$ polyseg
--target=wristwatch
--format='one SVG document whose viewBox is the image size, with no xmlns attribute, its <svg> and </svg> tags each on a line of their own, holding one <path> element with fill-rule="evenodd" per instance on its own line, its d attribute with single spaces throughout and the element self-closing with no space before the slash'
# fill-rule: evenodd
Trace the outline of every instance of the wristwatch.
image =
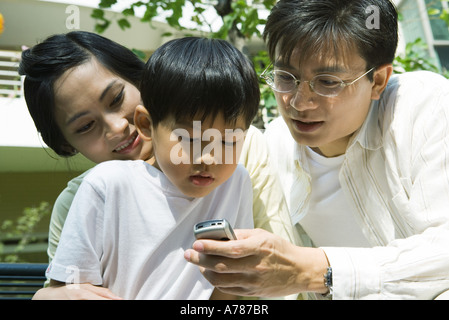
<svg viewBox="0 0 449 320">
<path fill-rule="evenodd" d="M 326 287 L 327 287 L 329 291 L 323 296 L 328 297 L 332 297 L 333 291 L 333 284 L 332 271 L 332 267 L 328 267 L 327 270 L 327 271 L 324 275 L 324 283 Z"/>
</svg>

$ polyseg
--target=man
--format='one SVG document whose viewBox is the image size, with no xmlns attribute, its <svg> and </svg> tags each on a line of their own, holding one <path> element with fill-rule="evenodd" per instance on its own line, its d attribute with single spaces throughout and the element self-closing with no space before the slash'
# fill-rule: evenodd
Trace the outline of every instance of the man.
<svg viewBox="0 0 449 320">
<path fill-rule="evenodd" d="M 311 292 L 339 299 L 434 299 L 449 288 L 449 143 L 449 82 L 441 76 L 428 72 L 419 72 L 392 76 L 392 63 L 397 45 L 397 11 L 389 0 L 292 0 L 281 0 L 273 9 L 267 22 L 264 35 L 273 62 L 262 75 L 274 91 L 282 117 L 272 122 L 266 132 L 272 158 L 277 167 L 292 219 L 302 239 L 301 246 L 295 246 L 261 230 L 236 230 L 239 241 L 227 243 L 197 241 L 185 257 L 202 267 L 203 275 L 222 291 L 245 295 L 276 296 L 302 292 Z M 366 22 L 378 13 L 378 26 Z"/>
</svg>

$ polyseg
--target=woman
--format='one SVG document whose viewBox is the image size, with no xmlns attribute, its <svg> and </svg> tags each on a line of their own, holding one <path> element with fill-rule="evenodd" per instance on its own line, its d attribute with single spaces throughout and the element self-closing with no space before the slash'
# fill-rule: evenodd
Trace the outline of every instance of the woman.
<svg viewBox="0 0 449 320">
<path fill-rule="evenodd" d="M 151 157 L 151 145 L 143 144 L 136 133 L 133 120 L 134 110 L 140 102 L 139 83 L 144 64 L 131 51 L 112 41 L 92 33 L 76 31 L 66 34 L 53 36 L 23 53 L 20 69 L 20 73 L 26 76 L 24 84 L 25 97 L 29 110 L 38 130 L 49 147 L 62 156 L 73 156 L 77 151 L 96 163 L 109 160 L 147 159 Z M 252 126 L 248 131 L 241 155 L 240 162 L 244 164 L 250 174 L 253 186 L 253 213 L 255 226 L 275 233 L 290 241 L 294 241 L 294 235 L 283 197 L 276 177 L 271 170 L 264 141 L 260 132 Z M 51 261 L 58 243 L 60 234 L 72 200 L 85 174 L 71 181 L 56 202 L 53 210 L 50 227 L 48 255 Z M 83 284 L 80 290 L 70 290 L 70 286 L 44 289 L 38 292 L 35 298 L 72 298 L 79 299 L 118 298 L 106 289 Z"/>
</svg>

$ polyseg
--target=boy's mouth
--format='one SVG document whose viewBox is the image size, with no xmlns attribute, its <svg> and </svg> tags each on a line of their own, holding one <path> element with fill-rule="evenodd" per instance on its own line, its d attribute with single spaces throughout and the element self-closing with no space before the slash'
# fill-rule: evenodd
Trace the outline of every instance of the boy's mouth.
<svg viewBox="0 0 449 320">
<path fill-rule="evenodd" d="M 208 173 L 199 173 L 201 174 L 191 175 L 190 178 L 189 178 L 192 183 L 197 186 L 201 186 L 203 187 L 208 186 L 213 183 L 215 179 Z"/>
</svg>

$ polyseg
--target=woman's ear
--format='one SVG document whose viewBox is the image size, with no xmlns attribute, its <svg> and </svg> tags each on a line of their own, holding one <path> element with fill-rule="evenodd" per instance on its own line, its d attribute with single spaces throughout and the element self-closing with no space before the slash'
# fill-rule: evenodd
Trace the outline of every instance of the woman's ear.
<svg viewBox="0 0 449 320">
<path fill-rule="evenodd" d="M 66 156 L 73 156 L 77 154 L 79 152 L 76 149 L 69 144 L 67 143 L 63 143 L 60 147 L 60 153 L 62 153 Z"/>
<path fill-rule="evenodd" d="M 139 104 L 136 108 L 134 116 L 134 123 L 141 138 L 145 141 L 151 141 L 152 139 L 152 122 L 151 117 L 148 111 L 144 106 L 140 105 Z"/>
<path fill-rule="evenodd" d="M 382 93 L 386 87 L 391 76 L 393 71 L 393 67 L 392 64 L 387 64 L 379 67 L 374 71 L 373 82 L 372 92 L 371 97 L 372 100 L 379 100 Z"/>
</svg>

